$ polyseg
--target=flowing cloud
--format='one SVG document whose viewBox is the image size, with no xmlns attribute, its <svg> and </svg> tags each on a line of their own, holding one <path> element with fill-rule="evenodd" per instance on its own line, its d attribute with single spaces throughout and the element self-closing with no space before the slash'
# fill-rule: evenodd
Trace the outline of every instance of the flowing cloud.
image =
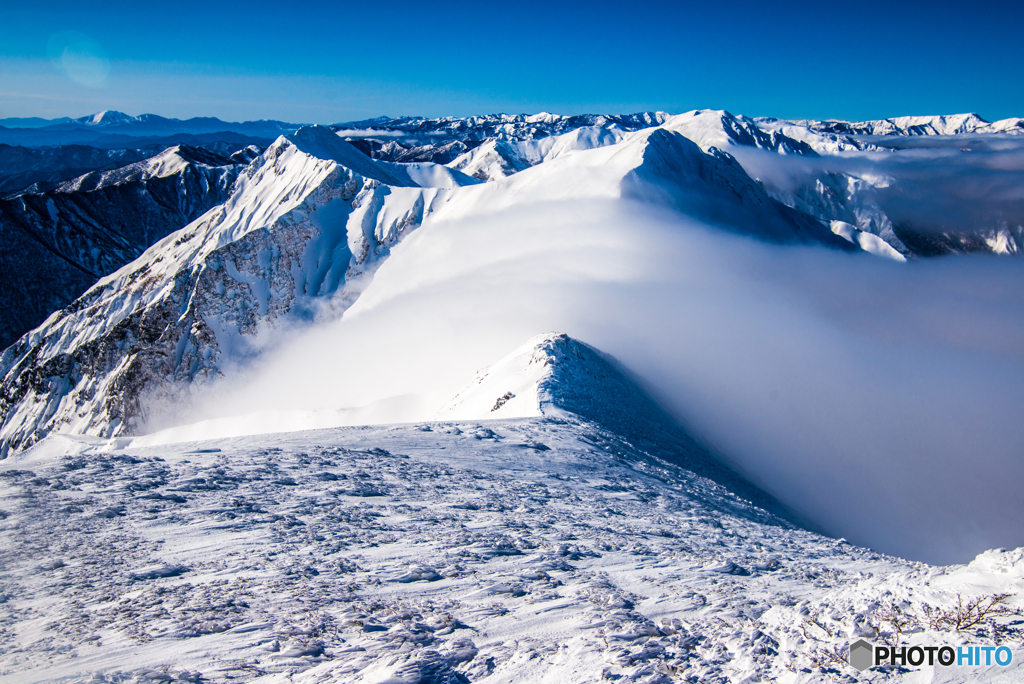
<svg viewBox="0 0 1024 684">
<path fill-rule="evenodd" d="M 731 148 L 748 173 L 785 192 L 794 194 L 802 188 L 813 188 L 818 179 L 829 173 L 842 173 L 865 180 L 874 186 L 872 196 L 893 223 L 923 233 L 968 233 L 1005 228 L 1024 232 L 1024 137 L 1006 136 L 923 136 L 919 138 L 872 139 L 872 143 L 892 146 L 888 150 L 814 157 L 778 154 L 750 148 Z"/>
<path fill-rule="evenodd" d="M 1016 260 L 979 257 L 905 264 L 818 248 L 764 245 L 630 201 L 590 200 L 526 205 L 500 213 L 424 225 L 399 244 L 357 303 L 342 318 L 299 331 L 280 331 L 259 362 L 197 399 L 185 422 L 234 415 L 304 411 L 346 422 L 337 409 L 377 403 L 377 411 L 353 415 L 380 421 L 426 419 L 482 366 L 493 363 L 535 334 L 561 330 L 611 354 L 640 375 L 678 419 L 750 478 L 830 533 L 883 551 L 932 562 L 964 562 L 985 548 L 1023 545 L 1024 422 L 1018 418 L 1024 403 L 1024 264 Z"/>
</svg>

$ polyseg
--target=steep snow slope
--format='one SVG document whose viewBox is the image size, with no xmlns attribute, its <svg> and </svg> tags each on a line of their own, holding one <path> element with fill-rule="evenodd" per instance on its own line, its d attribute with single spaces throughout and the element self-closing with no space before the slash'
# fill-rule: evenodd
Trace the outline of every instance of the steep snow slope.
<svg viewBox="0 0 1024 684">
<path fill-rule="evenodd" d="M 429 163 L 404 165 L 370 160 L 325 128 L 309 127 L 274 144 L 241 175 L 230 201 L 152 247 L 140 259 L 103 280 L 68 308 L 22 339 L 4 354 L 3 449 L 22 448 L 53 429 L 108 436 L 134 431 L 154 393 L 169 400 L 191 381 L 210 379 L 256 352 L 255 334 L 286 316 L 307 320 L 326 304 L 339 314 L 354 301 L 395 242 L 426 219 L 441 221 L 497 212 L 517 204 L 586 197 L 637 198 L 664 204 L 691 216 L 772 241 L 822 243 L 845 249 L 853 247 L 826 227 L 771 200 L 731 157 L 720 152 L 710 156 L 682 136 L 659 128 L 632 133 L 619 145 L 566 153 L 502 181 L 482 184 L 458 171 Z"/>
<path fill-rule="evenodd" d="M 737 116 L 722 110 L 696 110 L 678 115 L 660 113 L 619 117 L 561 117 L 552 115 L 472 117 L 464 119 L 382 119 L 338 125 L 339 134 L 356 141 L 371 156 L 395 160 L 429 159 L 444 162 L 484 181 L 505 178 L 562 154 L 553 143 L 557 139 L 571 140 L 588 127 L 605 137 L 583 136 L 570 149 L 585 149 L 616 142 L 630 132 L 657 125 L 683 134 L 708 152 L 714 147 L 736 157 L 749 175 L 761 182 L 771 198 L 829 224 L 839 222 L 851 225 L 873 245 L 879 239 L 903 258 L 967 252 L 1020 253 L 1024 247 L 1024 230 L 1013 217 L 987 216 L 967 225 L 948 226 L 922 208 L 910 219 L 892 213 L 911 183 L 886 171 L 894 145 L 900 146 L 910 139 L 932 138 L 929 147 L 958 136 L 994 136 L 1022 131 L 1021 119 L 1009 119 L 990 124 L 976 115 L 899 118 L 868 122 L 798 121 Z M 808 159 L 807 164 L 782 162 L 788 157 Z M 456 159 L 451 158 L 453 151 L 466 147 Z M 974 203 L 984 205 L 986 197 L 975 198 Z"/>
<path fill-rule="evenodd" d="M 241 174 L 230 200 L 150 248 L 139 259 L 102 280 L 71 306 L 55 315 L 4 353 L 1 369 L 4 375 L 2 452 L 32 443 L 54 428 L 104 436 L 130 430 L 142 414 L 144 397 L 151 392 L 173 395 L 191 380 L 214 378 L 223 364 L 244 358 L 261 323 L 272 323 L 285 316 L 307 320 L 328 302 L 342 310 L 353 300 L 393 244 L 422 221 L 436 203 L 443 203 L 452 188 L 478 182 L 450 169 L 429 164 L 407 166 L 371 161 L 326 129 L 312 126 L 279 140 Z"/>
<path fill-rule="evenodd" d="M 567 150 L 543 164 L 529 168 L 510 177 L 485 184 L 439 210 L 434 220 L 460 218 L 474 214 L 500 211 L 516 204 L 586 198 L 621 198 L 636 199 L 671 207 L 683 214 L 762 239 L 781 242 L 808 242 L 846 249 L 850 243 L 837 237 L 822 224 L 771 199 L 730 155 L 715 148 L 707 154 L 684 136 L 663 128 L 652 128 L 625 135 L 620 143 L 593 149 Z"/>
<path fill-rule="evenodd" d="M 471 176 L 488 181 L 507 177 L 525 169 L 545 162 L 571 151 L 592 149 L 619 143 L 627 133 L 616 127 L 585 126 L 563 134 L 528 140 L 515 140 L 491 139 L 466 152 L 447 165 L 453 168 L 458 169 Z"/>
<path fill-rule="evenodd" d="M 755 120 L 741 116 L 735 116 L 725 110 L 695 110 L 682 114 L 669 117 L 662 126 L 668 129 L 678 132 L 696 143 L 705 151 L 715 147 L 725 150 L 734 145 L 752 147 L 782 154 L 814 155 L 816 150 L 847 149 L 854 148 L 852 143 L 841 140 L 835 136 L 812 136 L 813 144 L 793 138 L 779 131 L 762 129 Z"/>
<path fill-rule="evenodd" d="M 232 160 L 201 149 L 177 146 L 150 158 L 109 171 L 95 171 L 66 182 L 49 192 L 24 194 L 0 201 L 0 230 L 5 246 L 0 256 L 0 347 L 7 347 L 28 330 L 40 324 L 51 313 L 69 304 L 98 279 L 136 258 L 153 243 L 190 222 L 210 208 L 225 201 L 242 166 Z"/>
<path fill-rule="evenodd" d="M 596 424 L 651 454 L 713 480 L 734 493 L 780 515 L 791 517 L 778 503 L 734 473 L 679 426 L 640 386 L 637 379 L 610 357 L 587 345 L 560 333 L 549 333 L 533 338 L 496 364 L 480 371 L 474 379 L 434 415 L 434 420 L 463 421 L 545 416 L 563 418 L 570 414 Z"/>
</svg>

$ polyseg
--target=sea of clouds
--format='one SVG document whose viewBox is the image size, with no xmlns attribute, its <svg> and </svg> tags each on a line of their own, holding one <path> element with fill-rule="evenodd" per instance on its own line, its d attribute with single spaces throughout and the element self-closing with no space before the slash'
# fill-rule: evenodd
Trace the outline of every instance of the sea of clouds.
<svg viewBox="0 0 1024 684">
<path fill-rule="evenodd" d="M 982 256 L 903 263 L 822 248 L 770 245 L 719 230 L 651 206 L 622 199 L 533 203 L 492 214 L 426 224 L 400 243 L 355 305 L 339 318 L 275 336 L 263 356 L 195 400 L 183 422 L 252 415 L 263 429 L 345 423 L 425 420 L 475 374 L 538 333 L 561 330 L 610 354 L 639 375 L 659 400 L 686 426 L 744 474 L 828 533 L 904 557 L 939 563 L 964 562 L 986 548 L 1023 546 L 1024 421 L 1024 263 L 1016 259 Z M 347 415 L 336 410 L 376 404 L 375 410 Z M 293 418 L 297 412 L 319 417 L 319 424 Z M 273 415 L 292 417 L 275 424 Z"/>
</svg>

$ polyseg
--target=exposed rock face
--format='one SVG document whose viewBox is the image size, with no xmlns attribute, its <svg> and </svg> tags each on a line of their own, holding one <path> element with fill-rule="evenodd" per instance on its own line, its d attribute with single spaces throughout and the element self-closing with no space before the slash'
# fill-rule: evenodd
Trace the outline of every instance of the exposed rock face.
<svg viewBox="0 0 1024 684">
<path fill-rule="evenodd" d="M 114 170 L 88 173 L 42 193 L 26 193 L 0 201 L 0 231 L 5 247 L 0 256 L 0 347 L 6 347 L 27 331 L 43 322 L 50 313 L 68 305 L 101 277 L 107 275 L 140 256 L 151 244 L 180 228 L 227 199 L 242 165 L 231 159 L 197 148 L 177 146 L 150 158 Z"/>
</svg>

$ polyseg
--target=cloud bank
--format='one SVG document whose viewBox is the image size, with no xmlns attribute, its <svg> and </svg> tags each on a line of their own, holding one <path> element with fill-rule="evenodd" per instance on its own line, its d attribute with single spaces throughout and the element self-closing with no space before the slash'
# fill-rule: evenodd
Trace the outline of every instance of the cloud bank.
<svg viewBox="0 0 1024 684">
<path fill-rule="evenodd" d="M 1019 260 L 976 257 L 905 264 L 818 248 L 771 246 L 724 233 L 639 203 L 609 200 L 530 204 L 497 214 L 426 224 L 399 244 L 356 304 L 342 318 L 276 336 L 260 360 L 196 401 L 184 422 L 234 415 L 304 411 L 341 422 L 336 410 L 379 402 L 367 420 L 424 420 L 481 367 L 491 364 L 535 334 L 560 330 L 611 354 L 640 375 L 681 422 L 762 487 L 834 535 L 887 552 L 930 562 L 964 562 L 986 548 L 1023 545 L 1024 423 L 1018 419 L 1024 404 L 1024 265 Z"/>
</svg>

